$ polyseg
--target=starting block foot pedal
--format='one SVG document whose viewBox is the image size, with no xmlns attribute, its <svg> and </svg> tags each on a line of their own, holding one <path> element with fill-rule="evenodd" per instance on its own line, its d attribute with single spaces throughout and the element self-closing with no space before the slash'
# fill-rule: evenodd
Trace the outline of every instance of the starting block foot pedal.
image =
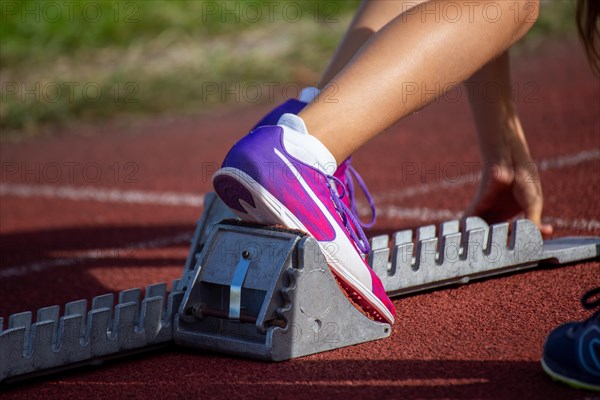
<svg viewBox="0 0 600 400">
<path fill-rule="evenodd" d="M 198 261 L 191 275 L 178 315 L 174 322 L 174 339 L 176 343 L 194 348 L 216 351 L 263 360 L 280 361 L 388 337 L 392 331 L 389 324 L 372 321 L 352 305 L 337 284 L 315 239 L 298 232 L 222 223 L 216 225 L 198 257 Z"/>
</svg>

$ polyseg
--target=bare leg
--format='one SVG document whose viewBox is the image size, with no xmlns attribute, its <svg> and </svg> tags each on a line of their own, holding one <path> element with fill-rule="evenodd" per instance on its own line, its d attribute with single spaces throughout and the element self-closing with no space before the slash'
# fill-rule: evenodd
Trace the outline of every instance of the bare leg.
<svg viewBox="0 0 600 400">
<path fill-rule="evenodd" d="M 529 30 L 537 15 L 538 1 L 479 1 L 452 1 L 452 5 L 458 8 L 463 16 L 453 21 L 439 16 L 442 9 L 450 3 L 438 0 L 424 3 L 395 18 L 371 37 L 344 69 L 324 89 L 320 96 L 299 114 L 312 134 L 323 142 L 339 163 L 372 138 L 401 118 L 433 101 L 435 96 L 425 96 L 422 89 L 435 90 L 439 96 L 452 85 L 463 81 L 495 57 L 502 53 Z M 535 7 L 533 14 L 528 12 L 527 5 Z M 418 89 L 408 96 L 407 88 Z"/>
<path fill-rule="evenodd" d="M 373 1 L 363 0 L 360 7 L 357 11 L 355 16 L 329 64 L 317 86 L 321 89 L 327 84 L 345 67 L 360 48 L 370 39 L 372 35 L 383 27 L 395 17 L 408 10 L 428 0 L 385 0 Z"/>
<path fill-rule="evenodd" d="M 532 160 L 512 95 L 508 52 L 485 66 L 468 80 L 466 84 L 469 90 L 469 98 L 477 129 L 481 153 L 485 168 L 484 173 L 477 193 L 465 214 L 481 216 L 490 223 L 500 222 L 510 218 L 524 210 L 525 217 L 536 223 L 544 234 L 552 234 L 552 226 L 541 224 L 543 201 L 540 179 L 536 166 Z M 490 100 L 484 92 L 491 84 L 495 84 L 501 95 L 499 99 Z"/>
<path fill-rule="evenodd" d="M 508 51 L 497 59 L 484 66 L 467 81 L 473 113 L 476 124 L 483 162 L 487 167 L 477 193 L 464 215 L 479 215 L 491 223 L 499 222 L 510 218 L 522 211 L 539 226 L 543 234 L 552 234 L 552 226 L 541 224 L 543 198 L 538 171 L 531 158 L 525 137 L 512 99 Z M 440 21 L 431 22 L 431 17 L 452 18 L 447 7 L 445 16 L 440 14 L 444 9 L 443 3 L 426 4 L 399 17 L 397 16 L 428 0 L 411 1 L 395 0 L 391 1 L 364 1 L 358 11 L 319 84 L 321 88 L 334 78 L 348 64 L 363 45 L 378 31 L 395 18 L 396 28 L 386 28 L 396 33 L 403 29 L 402 23 L 407 24 L 410 15 L 415 14 L 420 19 L 420 23 L 436 26 Z M 501 48 L 508 34 L 515 31 L 518 38 L 534 19 L 537 3 L 520 4 L 523 8 L 516 10 L 514 2 L 509 9 L 513 22 L 505 20 L 504 35 L 499 38 L 493 31 L 486 28 L 486 22 L 490 23 L 492 7 L 483 14 L 483 7 L 479 10 L 472 8 L 468 12 L 480 12 L 483 19 L 474 30 L 481 31 L 482 37 L 492 36 L 497 39 L 496 46 Z M 490 82 L 501 87 L 502 98 L 493 102 L 487 101 L 482 91 Z M 417 95 L 423 104 L 432 99 L 414 91 L 419 86 L 407 81 L 398 93 L 408 92 L 403 99 Z M 377 59 L 371 50 L 370 56 L 362 56 L 363 64 L 375 64 Z M 528 20 L 513 19 L 518 13 L 525 15 Z M 399 107 L 400 115 L 411 111 Z M 413 49 L 420 57 L 419 44 Z M 508 41 L 514 41 L 516 36 L 508 37 Z M 429 22 L 425 19 L 432 10 Z M 337 100 L 337 93 L 329 100 Z M 469 22 L 475 22 L 469 13 Z M 460 76 L 467 76 L 463 70 Z M 506 15 L 507 8 L 501 10 Z M 371 78 L 379 74 L 369 74 Z M 378 134 L 373 129 L 370 134 Z M 381 42 L 385 39 L 372 39 Z M 340 128 L 339 133 L 347 132 Z M 400 106 L 406 106 L 402 100 Z M 412 50 L 407 48 L 407 55 Z M 367 119 L 369 125 L 373 122 Z"/>
</svg>

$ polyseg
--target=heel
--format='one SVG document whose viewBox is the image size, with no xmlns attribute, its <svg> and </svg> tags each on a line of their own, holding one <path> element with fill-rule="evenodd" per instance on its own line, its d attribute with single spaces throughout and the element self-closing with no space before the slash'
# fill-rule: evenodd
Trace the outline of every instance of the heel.
<svg viewBox="0 0 600 400">
<path fill-rule="evenodd" d="M 217 194 L 226 205 L 231 209 L 239 213 L 247 214 L 247 211 L 240 202 L 240 199 L 255 209 L 256 207 L 253 196 L 249 190 L 235 178 L 229 175 L 221 174 L 218 171 L 213 178 L 213 185 Z"/>
</svg>

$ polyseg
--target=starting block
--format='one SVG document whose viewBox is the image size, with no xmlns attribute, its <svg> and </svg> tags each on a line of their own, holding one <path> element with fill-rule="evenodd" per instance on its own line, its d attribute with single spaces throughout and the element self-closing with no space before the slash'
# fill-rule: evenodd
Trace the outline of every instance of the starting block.
<svg viewBox="0 0 600 400">
<path fill-rule="evenodd" d="M 372 321 L 354 307 L 339 288 L 315 239 L 302 233 L 233 224 L 222 223 L 215 226 L 192 275 L 191 284 L 185 294 L 174 328 L 174 341 L 181 345 L 270 361 L 281 361 L 386 337 L 392 333 L 390 324 Z"/>
<path fill-rule="evenodd" d="M 391 325 L 373 321 L 354 307 L 337 284 L 316 241 L 302 232 L 240 223 L 214 193 L 205 198 L 204 212 L 197 225 L 181 279 L 174 281 L 169 294 L 165 283 L 147 287 L 142 300 L 140 289 L 131 289 L 120 293 L 116 302 L 112 294 L 94 298 L 89 309 L 85 300 L 67 303 L 61 317 L 59 305 L 37 310 L 35 321 L 31 312 L 10 315 L 6 329 L 0 317 L 0 382 L 7 382 L 87 364 L 96 365 L 105 360 L 174 343 L 193 348 L 270 361 L 281 361 L 387 337 L 391 334 Z M 446 222 L 437 227 L 433 225 L 372 238 L 368 261 L 382 281 L 387 293 L 392 297 L 449 285 L 464 284 L 474 280 L 536 267 L 543 264 L 562 264 L 597 258 L 600 254 L 600 237 L 570 237 L 544 241 L 535 225 L 526 220 L 489 226 L 480 218 L 468 218 L 463 221 Z"/>
</svg>

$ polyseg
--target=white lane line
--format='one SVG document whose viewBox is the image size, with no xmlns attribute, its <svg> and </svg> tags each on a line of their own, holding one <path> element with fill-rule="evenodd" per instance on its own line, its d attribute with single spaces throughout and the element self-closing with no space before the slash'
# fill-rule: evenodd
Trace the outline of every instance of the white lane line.
<svg viewBox="0 0 600 400">
<path fill-rule="evenodd" d="M 544 217 L 544 222 L 551 224 L 557 228 L 565 228 L 579 230 L 589 231 L 600 230 L 600 220 L 576 219 L 573 220 L 554 217 Z"/>
<path fill-rule="evenodd" d="M 177 192 L 159 192 L 86 187 L 46 185 L 3 183 L 0 186 L 0 196 L 13 196 L 25 198 L 37 197 L 54 198 L 77 201 L 92 201 L 114 203 L 143 204 L 198 207 L 203 205 L 204 194 Z M 389 191 L 384 194 L 374 196 L 375 201 L 392 200 L 399 200 L 434 191 L 440 189 L 454 188 L 477 182 L 478 178 L 464 176 L 448 181 L 443 181 L 429 184 L 425 183 L 396 190 Z M 576 165 L 590 161 L 600 159 L 600 150 L 587 150 L 581 152 L 540 161 L 538 165 L 541 171 L 563 168 Z"/>
<path fill-rule="evenodd" d="M 203 194 L 167 192 L 158 192 L 101 188 L 66 186 L 43 185 L 17 184 L 8 183 L 4 184 L 0 184 L 0 196 L 10 195 L 25 198 L 38 197 L 53 198 L 78 201 L 92 201 L 114 203 L 144 204 L 177 206 L 184 206 L 197 207 L 202 206 L 204 198 Z"/>
<path fill-rule="evenodd" d="M 181 243 L 189 242 L 192 238 L 194 232 L 187 232 L 172 236 L 145 241 L 131 243 L 123 247 L 109 248 L 100 248 L 74 253 L 72 257 L 51 259 L 22 265 L 4 268 L 0 268 L 0 278 L 23 276 L 32 272 L 39 272 L 49 268 L 74 265 L 92 260 L 109 259 L 117 259 L 126 256 L 131 256 L 136 250 L 143 249 L 147 249 L 160 248 Z"/>
<path fill-rule="evenodd" d="M 593 150 L 588 150 L 573 154 L 569 155 L 565 155 L 550 159 L 542 160 L 538 163 L 539 170 L 543 171 L 555 169 L 559 169 L 572 166 L 591 161 L 600 159 L 600 149 L 595 149 Z"/>
<path fill-rule="evenodd" d="M 373 196 L 376 202 L 388 200 L 400 200 L 432 192 L 437 190 L 462 187 L 472 183 L 477 183 L 480 179 L 480 172 L 469 175 L 454 177 L 450 180 L 443 180 L 439 182 L 431 183 L 422 183 L 414 186 L 410 186 L 397 190 L 392 190 L 380 195 Z M 545 171 L 575 166 L 579 164 L 600 159 L 600 149 L 582 151 L 574 154 L 570 154 L 542 160 L 538 162 L 538 170 Z"/>
</svg>

